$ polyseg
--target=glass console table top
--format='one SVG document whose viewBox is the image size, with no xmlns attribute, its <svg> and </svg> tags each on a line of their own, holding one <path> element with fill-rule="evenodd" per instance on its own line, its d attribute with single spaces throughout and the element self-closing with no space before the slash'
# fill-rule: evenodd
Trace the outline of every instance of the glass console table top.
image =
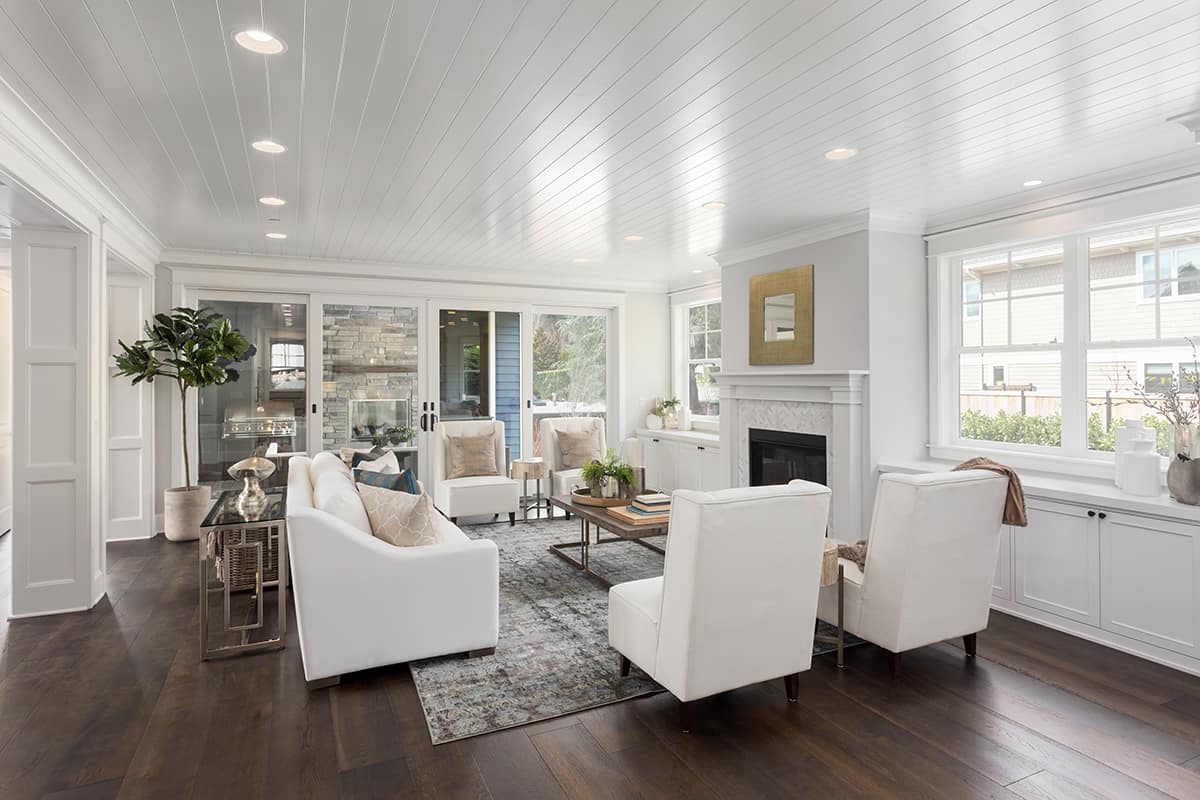
<svg viewBox="0 0 1200 800">
<path fill-rule="evenodd" d="M 255 522 L 266 522 L 284 519 L 286 512 L 286 498 L 285 489 L 280 486 L 265 490 L 267 505 L 261 513 L 253 518 L 246 518 L 237 510 L 237 499 L 241 489 L 223 491 L 200 526 L 206 528 L 236 525 Z"/>
</svg>

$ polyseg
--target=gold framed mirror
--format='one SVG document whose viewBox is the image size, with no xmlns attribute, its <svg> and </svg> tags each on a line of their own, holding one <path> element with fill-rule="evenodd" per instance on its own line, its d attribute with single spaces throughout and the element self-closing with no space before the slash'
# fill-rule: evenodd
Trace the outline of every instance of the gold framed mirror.
<svg viewBox="0 0 1200 800">
<path fill-rule="evenodd" d="M 749 320 L 750 336 L 749 359 L 751 365 L 809 365 L 814 362 L 813 339 L 813 266 L 809 265 L 750 278 Z"/>
</svg>

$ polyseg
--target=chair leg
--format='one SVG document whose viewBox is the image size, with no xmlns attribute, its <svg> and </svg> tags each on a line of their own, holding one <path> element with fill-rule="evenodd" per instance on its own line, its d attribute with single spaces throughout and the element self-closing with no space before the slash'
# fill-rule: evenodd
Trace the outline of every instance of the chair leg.
<svg viewBox="0 0 1200 800">
<path fill-rule="evenodd" d="M 694 711 L 694 701 L 680 701 L 680 722 L 682 733 L 690 733 L 693 727 Z"/>
<path fill-rule="evenodd" d="M 889 652 L 889 673 L 891 678 L 895 679 L 900 671 L 902 654 L 895 652 Z"/>
<path fill-rule="evenodd" d="M 963 643 L 965 652 L 967 656 L 972 658 L 976 656 L 977 642 L 977 633 L 972 633 L 963 636 Z"/>
<path fill-rule="evenodd" d="M 619 670 L 620 677 L 627 677 L 630 675 L 631 663 L 629 659 L 622 654 L 620 657 Z"/>
<path fill-rule="evenodd" d="M 796 673 L 784 676 L 785 689 L 788 701 L 793 703 L 798 701 L 799 677 L 799 673 Z"/>
<path fill-rule="evenodd" d="M 509 512 L 508 514 L 510 526 L 515 526 L 516 515 L 515 512 Z"/>
<path fill-rule="evenodd" d="M 336 675 L 311 681 L 307 681 L 307 688 L 311 691 L 331 687 L 340 684 L 341 675 Z"/>
<path fill-rule="evenodd" d="M 458 521 L 458 517 L 456 516 L 452 516 L 448 519 L 454 524 L 457 525 Z"/>
</svg>

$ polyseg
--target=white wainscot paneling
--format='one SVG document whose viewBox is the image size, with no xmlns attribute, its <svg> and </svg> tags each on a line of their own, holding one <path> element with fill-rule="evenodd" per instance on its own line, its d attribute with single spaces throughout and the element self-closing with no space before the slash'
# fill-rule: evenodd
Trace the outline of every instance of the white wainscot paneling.
<svg viewBox="0 0 1200 800">
<path fill-rule="evenodd" d="M 25 431 L 28 450 L 28 464 L 32 467 L 76 463 L 76 367 L 72 364 L 30 364 L 27 368 L 26 386 L 29 408 L 35 410 L 36 423 L 28 426 Z"/>
<path fill-rule="evenodd" d="M 76 575 L 77 517 L 77 486 L 74 480 L 27 483 L 27 494 L 29 530 L 37 534 L 29 536 L 26 587 L 37 587 L 73 583 L 87 577 Z"/>
<path fill-rule="evenodd" d="M 1107 512 L 1100 524 L 1102 603 L 1101 628 L 1186 655 L 1200 656 L 1198 621 L 1200 617 L 1200 600 L 1197 596 L 1200 574 L 1200 540 L 1194 527 L 1162 520 Z"/>
<path fill-rule="evenodd" d="M 993 589 L 993 596 L 998 599 L 1012 600 L 1012 570 L 1013 526 L 1003 525 L 1001 531 L 998 549 Z"/>
<path fill-rule="evenodd" d="M 109 480 L 109 517 L 111 522 L 132 521 L 139 521 L 144 518 L 143 503 L 143 488 L 144 482 L 142 453 L 140 449 L 118 450 L 113 448 L 109 452 L 109 475 L 120 476 L 119 480 Z"/>
<path fill-rule="evenodd" d="M 1014 585 L 1014 599 L 1017 603 L 1091 625 L 1099 625 L 1099 563 L 1098 523 L 1094 511 L 1079 507 L 1030 501 L 1028 505 L 1028 527 L 1013 529 L 1016 535 L 1014 554 L 1015 568 Z"/>
</svg>

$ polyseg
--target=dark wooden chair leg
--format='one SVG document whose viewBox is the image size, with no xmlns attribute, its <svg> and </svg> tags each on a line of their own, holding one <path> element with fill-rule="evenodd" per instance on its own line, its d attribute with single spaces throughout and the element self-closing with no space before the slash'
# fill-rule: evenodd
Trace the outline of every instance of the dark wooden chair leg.
<svg viewBox="0 0 1200 800">
<path fill-rule="evenodd" d="M 631 663 L 629 659 L 622 654 L 620 657 L 620 662 L 619 673 L 621 677 L 627 677 L 630 675 L 631 667 Z"/>
<path fill-rule="evenodd" d="M 680 722 L 682 733 L 690 733 L 692 729 L 694 716 L 694 701 L 681 701 L 680 706 Z"/>
<path fill-rule="evenodd" d="M 451 518 L 450 516 L 450 520 L 453 524 L 457 525 L 458 521 L 458 517 L 456 516 L 452 516 Z"/>
<path fill-rule="evenodd" d="M 963 635 L 963 643 L 965 652 L 968 657 L 975 657 L 977 648 L 977 634 L 975 633 Z"/>
<path fill-rule="evenodd" d="M 510 526 L 515 526 L 516 515 L 515 512 L 510 512 L 508 514 Z"/>
<path fill-rule="evenodd" d="M 785 689 L 788 701 L 793 703 L 798 701 L 799 677 L 799 673 L 784 676 Z"/>
<path fill-rule="evenodd" d="M 900 670 L 902 653 L 889 652 L 889 673 L 891 678 L 895 680 Z"/>
<path fill-rule="evenodd" d="M 468 651 L 467 655 L 469 658 L 473 658 L 494 655 L 496 650 L 494 646 L 489 648 L 482 648 Z"/>
</svg>

